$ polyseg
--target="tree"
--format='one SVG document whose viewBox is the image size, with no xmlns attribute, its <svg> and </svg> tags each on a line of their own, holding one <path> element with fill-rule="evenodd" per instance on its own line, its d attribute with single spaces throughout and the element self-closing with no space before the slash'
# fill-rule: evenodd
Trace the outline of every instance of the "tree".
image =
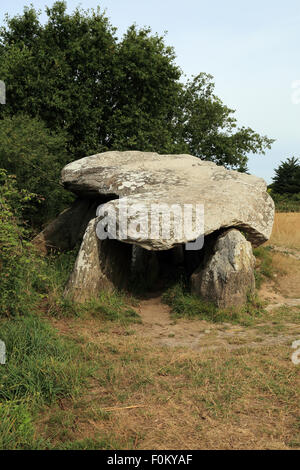
<svg viewBox="0 0 300 470">
<path fill-rule="evenodd" d="M 7 85 L 7 106 L 3 107 L 2 113 L 12 115 L 22 112 L 34 117 L 40 117 L 51 130 L 64 130 L 68 138 L 68 149 L 75 159 L 97 150 L 104 144 L 106 135 L 105 124 L 107 118 L 110 98 L 111 82 L 113 80 L 116 42 L 113 29 L 106 18 L 98 13 L 89 14 L 76 10 L 73 15 L 66 14 L 66 3 L 57 1 L 52 8 L 46 8 L 48 20 L 44 26 L 39 21 L 39 14 L 33 7 L 24 9 L 24 14 L 7 20 L 7 28 L 1 29 L 1 54 L 0 75 Z"/>
<path fill-rule="evenodd" d="M 106 144 L 109 149 L 124 150 L 137 150 L 167 152 L 171 152 L 174 145 L 174 132 L 173 119 L 178 107 L 178 99 L 181 88 L 179 81 L 181 74 L 180 69 L 174 64 L 175 58 L 173 48 L 165 46 L 163 37 L 151 34 L 150 28 L 137 29 L 135 25 L 128 29 L 117 49 L 116 64 L 116 74 L 112 85 L 111 100 L 111 108 L 109 112 L 107 124 L 107 139 Z"/>
<path fill-rule="evenodd" d="M 72 196 L 64 190 L 59 183 L 59 179 L 62 165 L 68 163 L 68 155 L 66 151 L 66 138 L 61 132 L 53 134 L 46 127 L 44 123 L 36 118 L 31 118 L 25 115 L 17 115 L 11 118 L 7 117 L 0 121 L 0 167 L 16 177 L 16 185 L 20 191 L 25 190 L 38 195 L 31 202 L 30 206 L 26 205 L 26 215 L 31 221 L 39 225 L 53 217 L 64 208 L 72 200 Z"/>
<path fill-rule="evenodd" d="M 7 105 L 0 108 L 0 117 L 13 116 L 19 112 L 41 119 L 50 130 L 57 132 L 64 131 L 67 138 L 67 148 L 73 160 L 94 153 L 113 149 L 155 151 L 162 153 L 191 153 L 201 158 L 244 171 L 246 170 L 248 152 L 263 153 L 274 141 L 256 133 L 250 128 L 237 128 L 234 111 L 225 106 L 214 94 L 214 86 L 211 75 L 201 74 L 186 84 L 180 82 L 182 72 L 176 64 L 174 49 L 165 45 L 164 37 L 151 33 L 150 29 L 131 26 L 120 42 L 115 36 L 116 31 L 101 10 L 86 12 L 79 9 L 67 15 L 65 2 L 58 1 L 46 10 L 48 19 L 44 25 L 40 23 L 39 14 L 33 7 L 25 8 L 22 15 L 7 19 L 7 25 L 0 30 L 0 78 L 6 82 L 7 94 Z"/>
<path fill-rule="evenodd" d="M 275 170 L 275 175 L 273 178 L 273 182 L 271 186 L 273 192 L 280 194 L 293 194 L 300 193 L 300 163 L 298 158 L 292 157 L 281 163 Z"/>
<path fill-rule="evenodd" d="M 227 167 L 237 169 L 240 171 L 246 171 L 248 158 L 247 154 L 251 152 L 264 154 L 266 149 L 271 147 L 273 140 L 255 133 L 251 128 L 237 128 L 237 120 L 233 117 L 234 111 L 226 106 L 222 102 L 218 97 L 214 95 L 214 85 L 212 76 L 204 73 L 202 73 L 186 83 L 182 88 L 180 96 L 180 104 L 178 108 L 178 115 L 176 127 L 176 138 L 182 141 L 182 145 L 185 144 L 191 154 Z"/>
</svg>

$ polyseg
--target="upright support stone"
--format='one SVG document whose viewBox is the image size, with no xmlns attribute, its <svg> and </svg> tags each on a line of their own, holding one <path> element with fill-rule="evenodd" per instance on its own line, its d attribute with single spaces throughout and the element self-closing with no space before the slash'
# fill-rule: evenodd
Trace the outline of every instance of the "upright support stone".
<svg viewBox="0 0 300 470">
<path fill-rule="evenodd" d="M 49 251 L 54 250 L 64 251 L 73 249 L 79 241 L 81 241 L 89 221 L 96 216 L 96 212 L 99 202 L 87 199 L 77 199 L 72 205 L 71 207 L 63 211 L 56 219 L 46 226 L 44 230 L 37 235 L 33 240 L 34 245 L 43 253 L 47 254 Z"/>
<path fill-rule="evenodd" d="M 130 274 L 131 252 L 131 246 L 114 240 L 99 240 L 96 233 L 97 219 L 92 219 L 88 225 L 76 260 L 74 269 L 65 288 L 65 296 L 77 302 L 84 302 L 96 297 L 101 290 L 112 290 L 116 288 L 122 289 L 126 288 Z"/>
<path fill-rule="evenodd" d="M 253 293 L 255 289 L 255 283 L 254 272 L 255 260 L 252 250 L 252 246 L 238 230 L 232 229 L 219 236 L 213 248 L 213 252 L 209 256 L 205 256 L 204 261 L 196 271 L 191 276 L 191 292 L 204 300 L 212 302 L 220 307 L 242 306 L 247 300 L 247 295 Z"/>
</svg>

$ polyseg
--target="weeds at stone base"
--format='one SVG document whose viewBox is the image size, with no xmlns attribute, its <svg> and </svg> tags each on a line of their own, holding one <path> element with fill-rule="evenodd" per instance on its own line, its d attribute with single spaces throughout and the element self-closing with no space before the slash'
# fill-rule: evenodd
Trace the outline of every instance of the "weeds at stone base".
<svg viewBox="0 0 300 470">
<path fill-rule="evenodd" d="M 221 309 L 217 307 L 212 303 L 204 301 L 198 297 L 189 293 L 182 283 L 177 283 L 165 292 L 162 297 L 163 302 L 164 302 L 170 306 L 173 312 L 174 318 L 180 318 L 182 317 L 198 319 L 202 319 L 213 322 L 225 322 L 238 323 L 244 325 L 252 325 L 253 319 L 262 315 L 263 311 L 263 304 L 255 297 L 249 298 L 247 304 L 241 308 L 235 308 Z"/>
</svg>

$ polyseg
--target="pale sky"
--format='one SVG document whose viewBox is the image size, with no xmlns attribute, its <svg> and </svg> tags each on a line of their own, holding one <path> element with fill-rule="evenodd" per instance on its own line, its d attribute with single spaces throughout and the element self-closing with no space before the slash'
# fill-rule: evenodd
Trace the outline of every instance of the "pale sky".
<svg viewBox="0 0 300 470">
<path fill-rule="evenodd" d="M 139 26 L 150 26 L 154 32 L 162 33 L 167 30 L 166 42 L 175 48 L 177 58 L 176 62 L 188 77 L 203 72 L 209 73 L 215 77 L 216 93 L 226 105 L 236 110 L 238 124 L 252 127 L 256 131 L 276 139 L 271 150 L 264 156 L 250 156 L 249 164 L 250 172 L 263 177 L 270 183 L 274 168 L 282 160 L 292 156 L 300 157 L 300 105 L 292 102 L 292 83 L 300 79 L 299 49 L 300 39 L 300 2 L 296 0 L 253 0 L 249 2 L 238 0 L 105 0 L 69 0 L 67 3 L 69 12 L 80 4 L 84 9 L 100 7 L 105 10 L 113 26 L 117 27 L 120 38 L 131 24 L 135 23 Z M 5 2 L 1 0 L 0 11 L 0 25 L 6 12 L 11 16 L 22 12 L 23 6 L 32 3 L 37 8 L 44 10 L 44 6 L 54 4 L 53 0 L 12 0 Z"/>
</svg>

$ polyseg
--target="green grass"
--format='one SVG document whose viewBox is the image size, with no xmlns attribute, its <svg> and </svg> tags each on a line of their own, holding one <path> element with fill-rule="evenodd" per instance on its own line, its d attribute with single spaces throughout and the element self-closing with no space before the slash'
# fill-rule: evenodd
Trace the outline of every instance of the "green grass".
<svg viewBox="0 0 300 470">
<path fill-rule="evenodd" d="M 225 322 L 236 323 L 244 325 L 248 325 L 252 324 L 253 320 L 261 315 L 263 310 L 262 305 L 256 298 L 250 298 L 246 305 L 241 308 L 234 308 L 222 309 L 217 307 L 212 303 L 203 301 L 202 299 L 188 292 L 182 283 L 178 283 L 169 288 L 163 295 L 162 300 L 172 308 L 174 318 L 187 317 L 185 318 L 203 319 L 212 322 Z"/>
<path fill-rule="evenodd" d="M 31 413 L 28 404 L 20 402 L 9 401 L 0 403 L 0 450 L 32 449 L 31 450 L 39 448 L 43 441 L 36 440 L 34 434 L 34 427 Z"/>
<path fill-rule="evenodd" d="M 141 321 L 139 316 L 132 307 L 134 300 L 121 293 L 115 292 L 101 292 L 98 298 L 81 305 L 64 298 L 63 290 L 75 260 L 77 249 L 70 252 L 54 254 L 46 258 L 41 258 L 33 253 L 33 260 L 37 260 L 39 269 L 30 271 L 31 278 L 18 276 L 18 287 L 22 295 L 18 295 L 17 310 L 12 310 L 12 316 L 0 316 L 0 338 L 5 342 L 7 351 L 7 363 L 0 366 L 0 449 L 26 449 L 53 448 L 53 444 L 37 437 L 35 426 L 36 417 L 48 406 L 53 406 L 62 399 L 74 400 L 78 398 L 93 376 L 95 369 L 93 345 L 86 345 L 81 341 L 61 337 L 51 326 L 48 321 L 42 318 L 41 314 L 59 318 L 71 318 L 78 317 L 89 318 L 94 317 L 106 324 L 114 322 L 124 326 Z M 78 449 L 91 448 L 107 448 L 107 441 L 100 438 L 80 441 L 61 447 Z M 62 423 L 53 423 L 53 427 L 59 432 L 59 442 L 67 442 L 69 438 L 69 430 L 73 424 L 66 421 Z M 109 364 L 104 372 L 109 375 Z"/>
<path fill-rule="evenodd" d="M 256 286 L 258 290 L 261 286 L 261 285 L 265 278 L 273 279 L 274 274 L 274 270 L 272 264 L 272 260 L 271 251 L 270 247 L 264 247 L 260 246 L 260 247 L 254 249 L 253 252 L 258 261 L 259 266 L 256 268 L 255 273 Z"/>
<path fill-rule="evenodd" d="M 81 312 L 81 314 L 85 314 L 106 321 L 110 321 L 117 322 L 123 325 L 126 325 L 132 323 L 141 323 L 141 318 L 133 308 L 127 304 L 132 303 L 136 305 L 136 302 L 134 298 L 130 298 L 118 291 L 110 292 L 106 292 L 102 291 L 97 298 L 87 302 L 82 305 L 77 307 Z"/>
<path fill-rule="evenodd" d="M 111 321 L 118 322 L 122 324 L 138 323 L 141 321 L 139 316 L 132 307 L 138 303 L 133 297 L 130 297 L 124 293 L 116 291 L 100 291 L 98 297 L 86 302 L 83 304 L 79 304 L 63 296 L 64 287 L 73 268 L 77 252 L 77 248 L 69 252 L 56 254 L 49 257 L 47 261 L 47 290 L 44 294 L 46 314 L 56 317 L 64 317 L 68 318 L 75 317 L 93 316 L 104 321 Z"/>
<path fill-rule="evenodd" d="M 49 405 L 62 398 L 73 398 L 78 396 L 93 369 L 92 363 L 77 343 L 69 339 L 59 337 L 52 327 L 44 320 L 36 316 L 30 316 L 13 319 L 3 319 L 0 323 L 1 339 L 5 342 L 7 350 L 7 363 L 0 366 L 0 449 L 16 449 L 39 448 L 40 442 L 34 435 L 33 418 L 35 414 L 42 405 Z"/>
<path fill-rule="evenodd" d="M 1 321 L 0 325 L 1 339 L 6 343 L 8 361 L 6 365 L 0 369 L 0 400 L 26 399 L 28 397 L 34 397 L 36 402 L 45 403 L 51 403 L 58 397 L 70 397 L 75 395 L 85 381 L 89 371 L 82 350 L 74 342 L 59 337 L 48 323 L 37 317 L 25 317 L 20 319 Z"/>
<path fill-rule="evenodd" d="M 300 212 L 300 193 L 292 194 L 277 194 L 273 192 L 271 192 L 271 196 L 275 202 L 275 206 L 276 212 Z"/>
</svg>

